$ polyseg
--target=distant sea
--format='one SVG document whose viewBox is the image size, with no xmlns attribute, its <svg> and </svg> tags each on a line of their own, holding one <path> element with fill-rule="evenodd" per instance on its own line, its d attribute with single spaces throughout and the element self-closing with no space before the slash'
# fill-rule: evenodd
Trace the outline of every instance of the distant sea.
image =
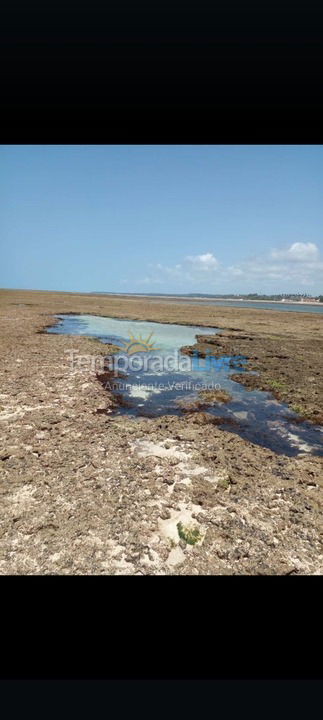
<svg viewBox="0 0 323 720">
<path fill-rule="evenodd" d="M 217 305 L 223 306 L 256 308 L 268 310 L 283 311 L 291 311 L 313 313 L 319 313 L 323 314 L 323 303 L 317 304 L 318 305 L 303 303 L 292 303 L 261 301 L 231 300 L 222 300 L 209 300 L 201 302 L 192 301 L 190 304 Z"/>
<path fill-rule="evenodd" d="M 199 298 L 187 296 L 173 295 L 166 295 L 130 293 L 92 293 L 90 294 L 111 295 L 116 295 L 141 298 L 145 298 L 155 301 L 161 301 L 185 302 L 194 305 L 215 305 L 231 307 L 241 307 L 280 311 L 291 311 L 323 314 L 323 303 L 314 304 L 298 302 L 294 303 L 286 301 L 284 302 L 279 301 L 273 302 L 267 301 L 245 300 L 228 300 L 219 298 L 215 299 L 204 297 Z"/>
</svg>

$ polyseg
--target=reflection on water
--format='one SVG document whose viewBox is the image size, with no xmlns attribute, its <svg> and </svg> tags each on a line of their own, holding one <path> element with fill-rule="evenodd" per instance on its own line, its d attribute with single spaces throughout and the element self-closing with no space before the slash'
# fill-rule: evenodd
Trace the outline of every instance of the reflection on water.
<svg viewBox="0 0 323 720">
<path fill-rule="evenodd" d="M 112 343 L 121 347 L 120 358 L 127 343 L 130 348 L 132 335 L 153 344 L 158 350 L 138 353 L 141 357 L 145 356 L 148 364 L 148 370 L 128 369 L 126 377 L 118 381 L 111 379 L 111 388 L 113 382 L 117 384 L 124 403 L 115 411 L 119 414 L 152 417 L 168 414 L 183 415 L 177 401 L 196 401 L 198 389 L 219 386 L 230 394 L 231 398 L 229 402 L 201 408 L 213 415 L 222 418 L 224 422 L 219 426 L 246 438 L 251 442 L 268 448 L 278 453 L 289 455 L 308 453 L 323 456 L 323 429 L 308 422 L 298 422 L 299 418 L 286 405 L 275 400 L 270 393 L 255 390 L 250 391 L 230 379 L 230 368 L 225 365 L 221 368 L 208 366 L 205 360 L 199 359 L 197 364 L 191 366 L 191 359 L 185 356 L 189 366 L 184 371 L 182 366 L 175 370 L 151 369 L 148 359 L 157 355 L 162 359 L 185 345 L 193 345 L 196 341 L 196 335 L 210 334 L 210 328 L 202 327 L 123 320 L 86 315 L 78 316 L 61 316 L 60 324 L 47 330 L 52 333 L 77 334 L 96 337 L 104 343 Z M 236 368 L 232 372 L 245 372 Z M 217 333 L 216 329 L 212 328 L 211 333 Z"/>
</svg>

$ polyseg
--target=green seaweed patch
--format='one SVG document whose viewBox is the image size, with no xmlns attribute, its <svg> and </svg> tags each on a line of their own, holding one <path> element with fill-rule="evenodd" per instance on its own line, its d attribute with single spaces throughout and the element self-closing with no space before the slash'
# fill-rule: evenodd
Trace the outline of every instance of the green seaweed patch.
<svg viewBox="0 0 323 720">
<path fill-rule="evenodd" d="M 223 477 L 218 480 L 217 487 L 227 490 L 229 488 L 230 484 L 230 480 L 226 477 Z"/>
<path fill-rule="evenodd" d="M 188 544 L 193 545 L 197 543 L 201 538 L 201 534 L 197 528 L 192 529 L 185 527 L 180 521 L 177 525 L 178 534 L 181 539 Z"/>
<path fill-rule="evenodd" d="M 291 407 L 292 410 L 296 413 L 302 416 L 306 416 L 307 412 L 306 408 L 303 405 L 299 404 L 292 404 Z"/>
<path fill-rule="evenodd" d="M 286 384 L 280 381 L 274 379 L 272 380 L 267 380 L 267 384 L 273 389 L 278 390 L 285 392 L 289 389 L 288 388 Z"/>
</svg>

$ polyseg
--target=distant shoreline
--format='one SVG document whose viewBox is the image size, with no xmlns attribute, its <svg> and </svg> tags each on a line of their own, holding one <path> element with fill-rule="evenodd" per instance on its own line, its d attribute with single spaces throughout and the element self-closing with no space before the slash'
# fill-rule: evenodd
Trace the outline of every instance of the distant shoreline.
<svg viewBox="0 0 323 720">
<path fill-rule="evenodd" d="M 321 306 L 323 304 L 318 301 L 305 301 L 305 302 L 290 300 L 273 300 L 237 298 L 218 298 L 214 297 L 206 298 L 202 298 L 198 296 L 192 296 L 188 297 L 184 295 L 183 296 L 165 295 L 152 295 L 132 293 L 90 293 L 94 295 L 113 295 L 123 297 L 142 297 L 150 299 L 173 300 L 184 300 L 188 302 L 193 300 L 206 303 L 211 301 L 214 302 L 237 302 L 260 303 L 280 304 L 287 305 L 285 304 L 302 305 L 302 306 L 307 305 Z"/>
</svg>

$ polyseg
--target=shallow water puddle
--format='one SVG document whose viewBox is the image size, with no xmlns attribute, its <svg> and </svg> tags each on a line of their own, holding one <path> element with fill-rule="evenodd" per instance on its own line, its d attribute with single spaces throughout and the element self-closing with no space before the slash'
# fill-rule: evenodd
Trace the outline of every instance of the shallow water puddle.
<svg viewBox="0 0 323 720">
<path fill-rule="evenodd" d="M 244 369 L 229 368 L 228 357 L 220 366 L 207 359 L 193 358 L 180 352 L 181 347 L 195 344 L 197 335 L 206 335 L 218 332 L 215 328 L 125 320 L 87 315 L 76 316 L 58 315 L 60 323 L 47 330 L 51 333 L 84 335 L 97 338 L 104 343 L 112 343 L 120 347 L 120 352 L 113 357 L 114 364 L 108 388 L 117 391 L 123 399 L 115 414 L 151 417 L 168 414 L 177 415 L 184 414 L 179 404 L 182 400 L 195 402 L 200 390 L 218 388 L 227 391 L 231 397 L 229 402 L 215 404 L 201 409 L 223 420 L 219 427 L 242 436 L 251 442 L 290 456 L 307 453 L 323 456 L 323 429 L 308 422 L 299 422 L 298 416 L 283 403 L 278 402 L 267 392 L 246 390 L 243 386 L 230 379 L 230 372 L 244 372 Z"/>
</svg>

